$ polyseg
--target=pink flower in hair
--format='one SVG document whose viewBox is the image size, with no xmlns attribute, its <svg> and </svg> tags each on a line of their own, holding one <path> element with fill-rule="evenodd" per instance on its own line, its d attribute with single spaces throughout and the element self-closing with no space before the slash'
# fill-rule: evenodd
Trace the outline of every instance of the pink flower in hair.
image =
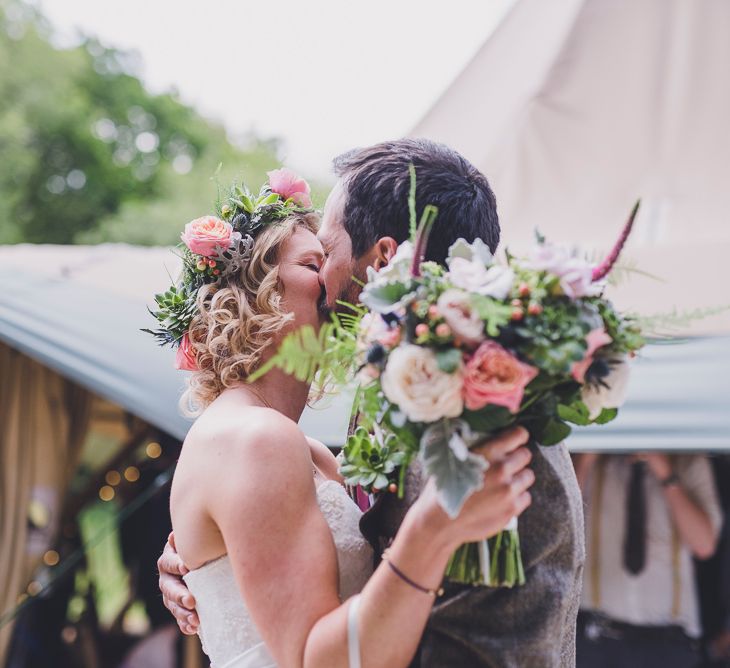
<svg viewBox="0 0 730 668">
<path fill-rule="evenodd" d="M 176 354 L 175 368 L 179 370 L 192 371 L 198 371 L 199 369 L 196 358 L 189 339 L 188 333 L 185 333 L 182 338 Z"/>
<path fill-rule="evenodd" d="M 299 206 L 305 208 L 312 208 L 312 201 L 310 195 L 310 187 L 308 183 L 294 172 L 286 168 L 282 168 L 268 172 L 269 182 L 272 191 L 278 194 L 285 200 L 290 198 Z"/>
<path fill-rule="evenodd" d="M 181 236 L 182 240 L 192 253 L 209 258 L 215 257 L 217 249 L 225 250 L 229 248 L 232 240 L 233 230 L 231 224 L 212 216 L 205 216 L 189 222 Z"/>
</svg>

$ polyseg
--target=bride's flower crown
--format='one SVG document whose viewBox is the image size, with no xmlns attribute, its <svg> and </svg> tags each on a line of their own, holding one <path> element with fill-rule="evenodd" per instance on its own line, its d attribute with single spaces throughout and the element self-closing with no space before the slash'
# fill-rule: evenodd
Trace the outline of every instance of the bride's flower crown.
<svg viewBox="0 0 730 668">
<path fill-rule="evenodd" d="M 181 235 L 180 254 L 183 264 L 181 278 L 165 292 L 155 295 L 156 310 L 149 310 L 158 322 L 158 329 L 144 331 L 153 335 L 160 346 L 168 345 L 178 348 L 177 368 L 195 371 L 194 359 L 188 353 L 187 333 L 195 313 L 198 290 L 204 285 L 237 274 L 250 259 L 256 236 L 267 226 L 282 220 L 294 213 L 307 213 L 313 211 L 309 184 L 289 169 L 279 169 L 268 172 L 269 179 L 255 196 L 244 184 L 233 184 L 217 206 L 217 215 L 207 215 L 189 222 Z"/>
</svg>

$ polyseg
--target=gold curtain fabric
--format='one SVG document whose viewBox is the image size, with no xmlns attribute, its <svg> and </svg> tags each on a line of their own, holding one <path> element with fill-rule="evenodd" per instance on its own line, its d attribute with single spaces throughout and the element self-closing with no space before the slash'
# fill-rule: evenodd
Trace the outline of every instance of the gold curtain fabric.
<svg viewBox="0 0 730 668">
<path fill-rule="evenodd" d="M 92 395 L 41 364 L 0 342 L 0 617 L 12 610 L 27 586 L 45 551 L 50 548 L 57 532 L 65 491 L 75 467 L 88 428 Z M 0 665 L 4 665 L 13 625 L 8 624 L 0 630 Z"/>
</svg>

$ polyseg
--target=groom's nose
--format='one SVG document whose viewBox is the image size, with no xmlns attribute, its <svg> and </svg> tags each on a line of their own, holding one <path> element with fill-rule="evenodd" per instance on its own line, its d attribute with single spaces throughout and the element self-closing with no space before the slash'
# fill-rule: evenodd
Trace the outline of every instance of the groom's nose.
<svg viewBox="0 0 730 668">
<path fill-rule="evenodd" d="M 326 305 L 327 303 L 326 274 L 327 276 L 326 265 L 327 261 L 325 260 L 320 269 L 318 275 L 318 279 L 320 286 L 321 290 L 320 303 Z"/>
</svg>

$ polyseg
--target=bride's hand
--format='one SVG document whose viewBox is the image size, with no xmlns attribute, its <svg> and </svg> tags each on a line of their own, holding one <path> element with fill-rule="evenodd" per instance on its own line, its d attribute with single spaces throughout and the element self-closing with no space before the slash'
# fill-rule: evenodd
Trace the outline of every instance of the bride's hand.
<svg viewBox="0 0 730 668">
<path fill-rule="evenodd" d="M 473 450 L 474 454 L 480 454 L 489 462 L 489 468 L 485 471 L 483 488 L 469 497 L 457 518 L 452 520 L 440 506 L 434 481 L 430 479 L 415 506 L 417 514 L 422 515 L 424 530 L 436 532 L 441 540 L 445 539 L 455 548 L 466 542 L 472 542 L 491 537 L 503 529 L 512 518 L 521 514 L 531 504 L 531 496 L 528 490 L 534 482 L 535 476 L 531 469 L 526 468 L 533 456 L 528 448 L 524 447 L 528 439 L 528 432 L 521 426 L 506 431 Z"/>
<path fill-rule="evenodd" d="M 159 576 L 159 587 L 163 597 L 163 602 L 165 606 L 175 618 L 182 633 L 193 636 L 198 630 L 199 620 L 195 610 L 195 600 L 182 578 L 188 571 L 175 548 L 174 536 L 171 532 L 162 554 L 157 561 Z"/>
</svg>

